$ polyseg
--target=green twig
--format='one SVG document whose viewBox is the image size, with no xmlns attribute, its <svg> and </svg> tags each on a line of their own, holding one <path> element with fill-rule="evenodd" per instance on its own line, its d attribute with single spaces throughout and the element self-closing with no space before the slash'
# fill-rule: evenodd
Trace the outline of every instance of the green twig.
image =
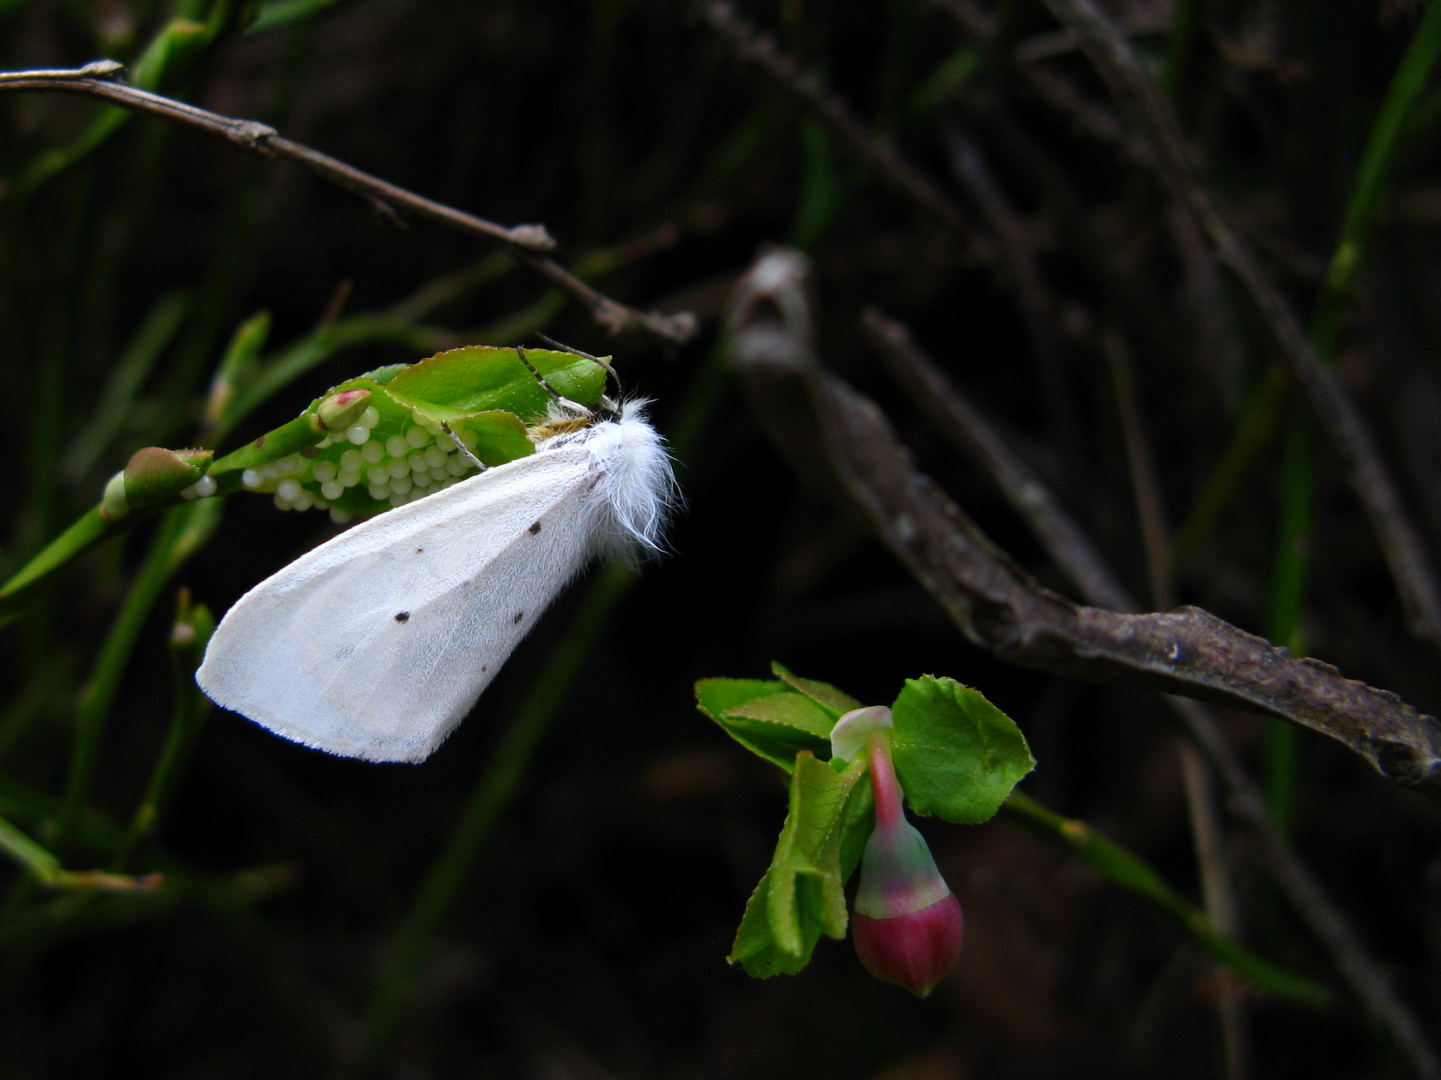
<svg viewBox="0 0 1441 1080">
<path fill-rule="evenodd" d="M 1349 311 L 1356 275 L 1407 128 L 1407 119 L 1441 54 L 1441 4 L 1431 4 L 1396 72 L 1372 126 L 1357 172 L 1356 186 L 1314 311 L 1309 332 L 1312 344 L 1323 361 L 1333 361 L 1344 318 Z M 1311 530 L 1314 511 L 1313 438 L 1309 419 L 1295 416 L 1289 429 L 1283 477 L 1283 499 L 1271 593 L 1270 640 L 1299 654 L 1305 651 L 1299 633 L 1307 571 L 1306 542 Z M 1275 821 L 1284 830 L 1294 808 L 1298 745 L 1297 733 L 1289 725 L 1270 723 L 1267 751 L 1268 805 Z"/>
<path fill-rule="evenodd" d="M 1319 353 L 1326 357 L 1333 355 L 1341 323 L 1347 310 L 1359 266 L 1400 151 L 1408 137 L 1416 134 L 1407 123 L 1441 55 L 1441 5 L 1430 4 L 1407 50 L 1399 64 L 1371 128 L 1356 174 L 1356 187 L 1345 216 L 1312 322 L 1311 337 Z"/>
<path fill-rule="evenodd" d="M 83 689 L 55 846 L 62 847 L 75 826 L 96 767 L 102 734 L 122 678 L 140 632 L 168 579 L 209 537 L 220 520 L 221 501 L 205 499 L 167 511 L 146 560 L 137 575 L 109 631 L 90 679 Z"/>
<path fill-rule="evenodd" d="M 164 24 L 128 69 L 132 85 L 145 90 L 158 90 L 163 84 L 171 82 L 205 50 L 236 29 L 236 17 L 245 4 L 226 0 L 218 0 L 210 6 L 204 22 L 185 17 L 173 18 Z M 39 155 L 15 182 L 14 189 L 17 196 L 29 195 L 61 172 L 84 159 L 130 120 L 132 113 L 122 108 L 107 106 L 98 111 L 84 131 L 69 146 L 53 148 Z"/>
<path fill-rule="evenodd" d="M 406 321 L 383 316 L 363 315 L 342 319 L 318 329 L 268 359 L 255 378 L 236 391 L 233 401 L 216 423 L 210 437 L 212 444 L 219 442 L 242 420 L 277 392 L 343 350 L 360 345 L 389 341 L 427 355 L 450 345 L 450 335 Z"/>
<path fill-rule="evenodd" d="M 211 708 L 211 702 L 200 691 L 195 682 L 195 672 L 215 624 L 213 617 L 203 605 L 192 608 L 188 589 L 181 589 L 177 604 L 177 615 L 170 638 L 173 673 L 173 712 L 166 739 L 144 795 L 112 859 L 111 869 L 119 872 L 136 845 L 153 833 L 158 824 L 161 811 Z"/>
<path fill-rule="evenodd" d="M 103 517 L 98 505 L 92 508 L 38 554 L 0 588 L 0 600 L 10 598 L 80 554 L 111 532 L 114 525 Z"/>
<path fill-rule="evenodd" d="M 532 690 L 488 762 L 442 852 L 430 868 L 395 939 L 388 961 L 366 1014 L 360 1045 L 346 1072 L 350 1075 L 364 1075 L 406 1010 L 415 979 L 429 951 L 438 925 L 459 891 L 496 819 L 527 775 L 534 754 L 615 608 L 630 590 L 636 580 L 634 571 L 621 564 L 610 564 L 593 580 L 572 622 L 533 684 Z"/>
<path fill-rule="evenodd" d="M 125 425 L 139 389 L 174 336 L 190 307 L 190 297 L 182 292 L 171 292 L 157 301 L 116 361 L 88 425 L 77 434 L 61 462 L 61 471 L 72 480 L 81 479 L 98 462 Z"/>
<path fill-rule="evenodd" d="M 1320 1008 L 1327 1004 L 1330 996 L 1327 988 L 1264 959 L 1232 939 L 1216 931 L 1204 912 L 1187 903 L 1142 859 L 1081 821 L 1060 816 L 1020 791 L 1013 791 L 1003 809 L 1012 820 L 1067 848 L 1115 884 L 1142 897 L 1173 918 L 1209 955 L 1258 988 L 1299 1004 Z"/>
<path fill-rule="evenodd" d="M 429 870 L 397 935 L 387 963 L 368 1008 L 359 1044 L 340 1072 L 347 1076 L 362 1076 L 371 1068 L 407 1008 L 414 981 L 429 950 L 439 924 L 463 884 L 496 819 L 525 778 L 537 748 L 612 615 L 637 580 L 635 571 L 622 564 L 610 564 L 592 581 L 566 633 L 552 651 L 527 697 L 480 777 L 447 844 Z M 725 376 L 725 353 L 717 348 L 696 375 L 673 425 L 672 452 L 681 460 L 697 445 L 720 400 Z"/>
<path fill-rule="evenodd" d="M 0 818 L 0 850 L 21 866 L 43 887 L 51 889 L 117 891 L 152 891 L 161 884 L 160 875 L 153 874 L 138 878 L 130 875 L 104 871 L 68 871 L 63 868 L 58 858 L 4 818 Z"/>
<path fill-rule="evenodd" d="M 1221 460 L 1210 475 L 1200 497 L 1175 535 L 1170 550 L 1171 572 L 1177 575 L 1214 529 L 1221 516 L 1236 496 L 1242 482 L 1274 438 L 1289 397 L 1289 381 L 1280 365 L 1273 365 L 1265 371 Z"/>
<path fill-rule="evenodd" d="M 247 36 L 268 32 L 294 23 L 312 18 L 337 5 L 341 0 L 273 0 L 261 6 L 253 22 L 246 30 Z"/>
</svg>

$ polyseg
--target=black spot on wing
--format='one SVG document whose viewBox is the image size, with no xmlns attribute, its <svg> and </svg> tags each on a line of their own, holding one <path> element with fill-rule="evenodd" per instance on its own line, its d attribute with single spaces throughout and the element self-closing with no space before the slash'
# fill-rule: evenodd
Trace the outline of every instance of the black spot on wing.
<svg viewBox="0 0 1441 1080">
<path fill-rule="evenodd" d="M 529 527 L 528 532 L 532 535 L 538 534 L 541 530 L 541 522 L 538 520 Z"/>
<path fill-rule="evenodd" d="M 523 620 L 525 612 L 517 612 L 513 617 L 512 622 L 517 625 Z"/>
<path fill-rule="evenodd" d="M 407 611 L 400 611 L 394 616 L 394 620 L 399 623 L 406 623 L 410 617 L 410 613 Z"/>
</svg>

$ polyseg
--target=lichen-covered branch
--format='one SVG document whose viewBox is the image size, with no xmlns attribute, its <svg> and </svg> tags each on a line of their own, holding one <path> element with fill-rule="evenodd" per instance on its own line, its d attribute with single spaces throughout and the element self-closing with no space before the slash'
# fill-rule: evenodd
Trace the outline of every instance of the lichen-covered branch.
<svg viewBox="0 0 1441 1080">
<path fill-rule="evenodd" d="M 1392 693 L 1344 677 L 1334 667 L 1312 659 L 1299 659 L 1197 607 L 1183 607 L 1167 613 L 1126 614 L 1080 605 L 1038 585 L 976 526 L 931 478 L 919 472 L 877 405 L 820 369 L 806 341 L 773 317 L 788 306 L 773 294 L 778 283 L 804 278 L 798 253 L 778 251 L 766 256 L 739 285 L 730 315 L 731 358 L 775 444 L 805 473 L 850 504 L 947 612 L 969 640 L 1006 661 L 1070 677 L 1139 686 L 1277 716 L 1337 739 L 1403 785 L 1441 785 L 1441 721 L 1420 713 Z"/>
</svg>

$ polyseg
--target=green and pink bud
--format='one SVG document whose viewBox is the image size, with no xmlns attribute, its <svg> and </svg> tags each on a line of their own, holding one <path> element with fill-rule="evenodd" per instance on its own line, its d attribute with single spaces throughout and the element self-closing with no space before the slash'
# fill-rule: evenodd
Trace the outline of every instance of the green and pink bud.
<svg viewBox="0 0 1441 1080">
<path fill-rule="evenodd" d="M 112 477 L 104 490 L 100 506 L 101 516 L 109 521 L 117 521 L 132 511 L 145 509 L 168 502 L 208 480 L 206 473 L 213 459 L 213 451 L 206 449 L 189 449 L 173 450 L 157 447 L 147 447 L 134 452 L 123 470 Z M 214 494 L 215 487 L 212 479 L 208 491 L 197 491 L 193 494 Z"/>
<path fill-rule="evenodd" d="M 358 388 L 333 394 L 324 399 L 318 404 L 315 414 L 323 430 L 330 432 L 342 432 L 359 421 L 365 410 L 369 406 L 372 395 L 368 389 Z"/>
<path fill-rule="evenodd" d="M 877 978 L 902 986 L 919 996 L 926 996 L 956 963 L 963 939 L 962 908 L 940 874 L 923 836 L 905 820 L 902 792 L 890 757 L 890 711 L 874 707 L 846 714 L 838 723 L 832 741 L 837 750 L 863 747 L 868 757 L 875 802 L 876 827 L 865 848 L 852 922 L 853 941 L 862 964 Z"/>
</svg>

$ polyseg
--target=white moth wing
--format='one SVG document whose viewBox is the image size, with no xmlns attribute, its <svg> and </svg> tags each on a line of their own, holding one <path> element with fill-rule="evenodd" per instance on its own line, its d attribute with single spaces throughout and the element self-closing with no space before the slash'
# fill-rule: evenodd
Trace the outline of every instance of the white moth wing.
<svg viewBox="0 0 1441 1080">
<path fill-rule="evenodd" d="M 420 761 L 429 755 L 462 719 L 540 614 L 594 553 L 596 463 L 583 441 L 519 459 L 361 524 L 311 551 L 250 590 L 228 611 L 209 644 L 196 681 L 213 700 L 284 737 L 331 753 L 374 761 Z"/>
</svg>

